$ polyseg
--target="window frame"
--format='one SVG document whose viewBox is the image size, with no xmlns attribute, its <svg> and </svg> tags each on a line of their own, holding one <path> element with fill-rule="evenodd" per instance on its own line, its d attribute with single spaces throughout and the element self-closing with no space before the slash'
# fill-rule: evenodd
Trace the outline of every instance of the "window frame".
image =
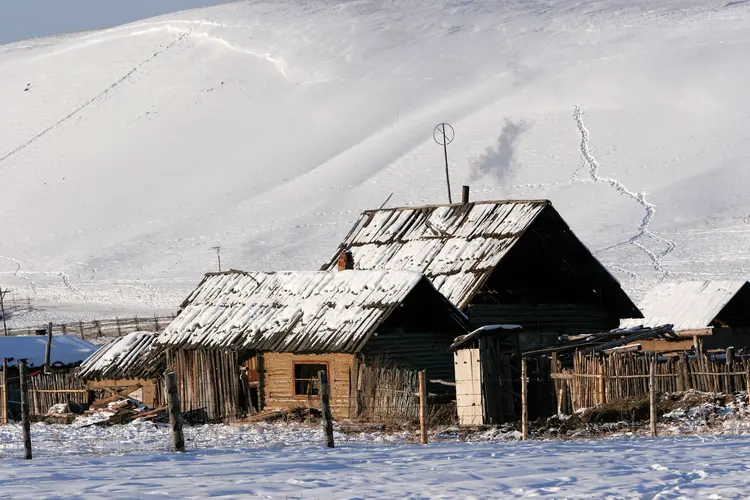
<svg viewBox="0 0 750 500">
<path fill-rule="evenodd" d="M 329 389 L 331 385 L 330 370 L 330 364 L 328 361 L 314 360 L 294 360 L 292 363 L 291 391 L 292 397 L 300 399 L 319 398 L 321 394 L 296 394 L 297 380 L 304 381 L 315 380 L 313 379 L 306 379 L 302 378 L 298 379 L 296 376 L 296 369 L 297 365 L 312 365 L 325 366 L 325 371 L 329 378 Z"/>
</svg>

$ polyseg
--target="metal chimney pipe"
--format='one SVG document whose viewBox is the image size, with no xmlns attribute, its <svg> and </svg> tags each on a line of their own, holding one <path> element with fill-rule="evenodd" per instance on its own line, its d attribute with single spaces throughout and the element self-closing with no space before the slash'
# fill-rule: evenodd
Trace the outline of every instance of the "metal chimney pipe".
<svg viewBox="0 0 750 500">
<path fill-rule="evenodd" d="M 470 187 L 466 185 L 462 186 L 462 203 L 465 204 L 469 203 L 469 195 Z"/>
</svg>

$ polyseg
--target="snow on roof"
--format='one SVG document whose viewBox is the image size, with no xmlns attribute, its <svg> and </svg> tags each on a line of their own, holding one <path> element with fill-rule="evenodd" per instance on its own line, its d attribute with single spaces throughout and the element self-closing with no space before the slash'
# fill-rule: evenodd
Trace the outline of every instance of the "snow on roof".
<svg viewBox="0 0 750 500">
<path fill-rule="evenodd" d="M 356 269 L 387 269 L 419 272 L 429 278 L 440 292 L 460 308 L 465 307 L 477 289 L 516 242 L 524 231 L 550 202 L 545 200 L 519 201 L 510 200 L 408 208 L 385 209 L 365 211 L 345 239 L 340 248 L 353 249 Z M 329 270 L 336 269 L 338 253 L 324 268 Z"/>
<path fill-rule="evenodd" d="M 681 281 L 661 284 L 652 289 L 644 298 L 639 306 L 645 319 L 625 319 L 621 321 L 621 326 L 625 327 L 639 325 L 655 327 L 662 324 L 671 323 L 675 331 L 707 328 L 720 312 L 747 282 L 743 281 Z"/>
<path fill-rule="evenodd" d="M 505 324 L 499 325 L 485 325 L 465 335 L 460 336 L 454 339 L 454 343 L 449 348 L 449 350 L 454 350 L 466 344 L 475 338 L 486 334 L 495 333 L 498 335 L 510 335 L 517 334 L 523 331 L 522 326 L 518 325 Z"/>
<path fill-rule="evenodd" d="M 118 380 L 127 379 L 150 378 L 160 363 L 155 358 L 157 354 L 154 348 L 157 334 L 153 332 L 141 332 L 137 331 L 116 339 L 104 346 L 82 363 L 78 372 L 80 377 L 87 380 Z"/>
<path fill-rule="evenodd" d="M 158 343 L 172 346 L 212 348 L 216 347 L 257 349 L 265 351 L 304 352 L 356 352 L 364 345 L 374 331 L 423 279 L 433 292 L 434 288 L 421 274 L 404 271 L 350 271 L 336 272 L 282 272 L 274 273 L 234 271 L 208 274 L 182 306 L 183 310 L 158 338 Z M 436 296 L 450 308 L 455 308 L 435 291 Z"/>
<path fill-rule="evenodd" d="M 35 335 L 31 336 L 0 336 L 0 358 L 15 358 L 7 364 L 17 366 L 18 360 L 26 358 L 28 367 L 40 367 L 44 365 L 47 340 L 47 335 Z M 68 335 L 53 335 L 50 353 L 50 363 L 54 365 L 74 365 L 84 360 L 100 348 L 99 346 L 76 337 Z"/>
</svg>

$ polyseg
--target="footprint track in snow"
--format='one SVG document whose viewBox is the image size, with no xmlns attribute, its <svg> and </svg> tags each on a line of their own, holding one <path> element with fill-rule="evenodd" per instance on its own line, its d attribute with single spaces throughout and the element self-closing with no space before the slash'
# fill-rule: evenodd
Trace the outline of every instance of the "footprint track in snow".
<svg viewBox="0 0 750 500">
<path fill-rule="evenodd" d="M 573 115 L 581 137 L 580 147 L 582 159 L 581 166 L 573 173 L 573 180 L 577 178 L 575 174 L 588 164 L 590 179 L 595 182 L 607 184 L 618 192 L 631 198 L 644 208 L 645 214 L 635 235 L 625 242 L 609 247 L 614 248 L 629 243 L 639 249 L 648 256 L 656 270 L 663 272 L 666 277 L 670 271 L 663 266 L 662 259 L 676 248 L 676 242 L 659 236 L 650 231 L 650 225 L 656 212 L 656 207 L 646 199 L 646 192 L 636 193 L 628 189 L 618 180 L 599 176 L 600 165 L 589 148 L 589 142 L 590 134 L 583 120 L 583 113 L 580 105 L 575 105 Z M 666 248 L 659 255 L 640 241 L 650 238 L 660 243 L 666 244 Z"/>
</svg>

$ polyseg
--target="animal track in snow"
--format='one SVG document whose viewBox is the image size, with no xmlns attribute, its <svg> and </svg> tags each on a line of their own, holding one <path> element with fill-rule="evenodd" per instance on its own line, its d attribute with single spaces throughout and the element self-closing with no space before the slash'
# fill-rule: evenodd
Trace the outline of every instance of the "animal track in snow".
<svg viewBox="0 0 750 500">
<path fill-rule="evenodd" d="M 647 201 L 644 192 L 636 193 L 629 190 L 620 182 L 615 179 L 605 178 L 599 176 L 600 165 L 591 151 L 588 143 L 590 135 L 583 121 L 583 113 L 580 106 L 576 105 L 573 113 L 581 138 L 580 146 L 582 158 L 581 166 L 575 171 L 571 180 L 575 181 L 577 172 L 588 163 L 589 169 L 589 174 L 592 181 L 607 184 L 620 193 L 633 199 L 644 208 L 645 212 L 637 233 L 624 243 L 632 244 L 645 253 L 651 260 L 656 270 L 669 274 L 668 270 L 662 265 L 661 259 L 675 249 L 676 245 L 674 241 L 663 238 L 650 231 L 650 225 L 656 211 L 655 205 Z M 640 241 L 647 238 L 666 244 L 666 249 L 658 255 Z"/>
</svg>

